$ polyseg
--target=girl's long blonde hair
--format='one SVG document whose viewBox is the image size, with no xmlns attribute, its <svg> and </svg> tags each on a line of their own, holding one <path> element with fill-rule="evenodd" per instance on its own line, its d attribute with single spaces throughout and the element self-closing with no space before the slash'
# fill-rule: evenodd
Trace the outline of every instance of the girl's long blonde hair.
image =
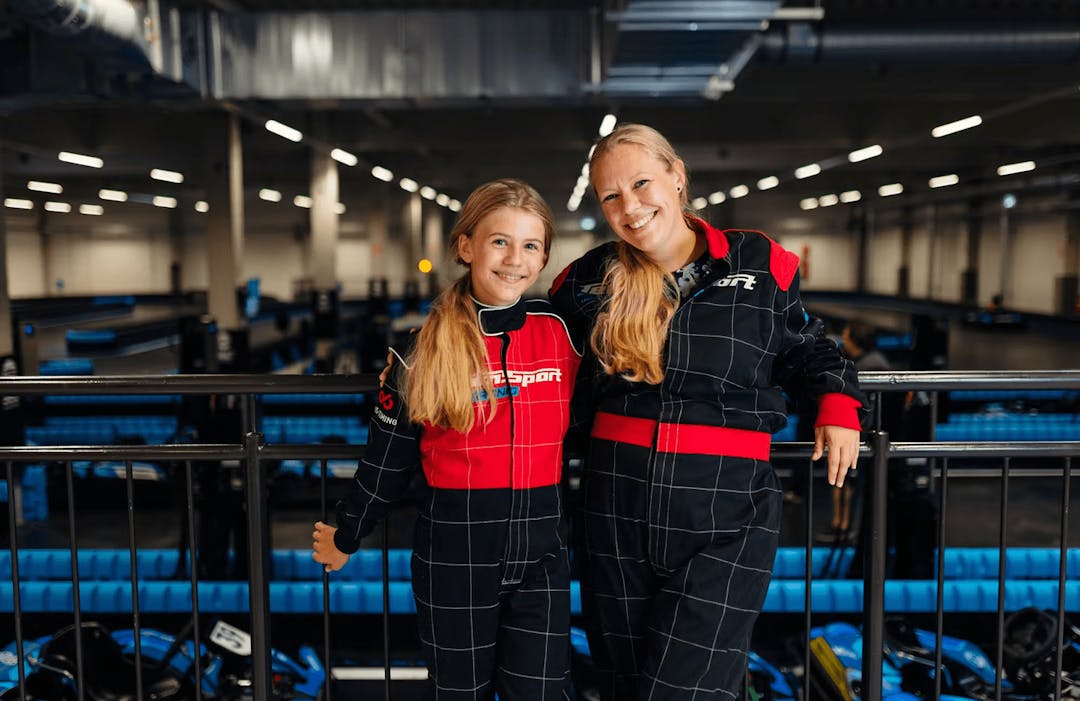
<svg viewBox="0 0 1080 701">
<path fill-rule="evenodd" d="M 408 404 L 410 420 L 462 432 L 470 431 L 474 424 L 474 392 L 487 399 L 487 408 L 481 405 L 480 414 L 486 424 L 495 416 L 497 402 L 488 365 L 484 341 L 478 321 L 477 309 L 471 293 L 471 272 L 467 272 L 436 298 L 406 363 L 408 370 L 403 373 L 403 393 Z M 534 188 L 518 179 L 500 179 L 480 185 L 468 197 L 450 234 L 449 247 L 459 264 L 467 265 L 460 256 L 461 241 L 472 236 L 476 228 L 485 217 L 501 208 L 516 208 L 538 217 L 544 224 L 544 261 L 546 265 L 553 235 L 553 218 L 549 207 Z"/>
<path fill-rule="evenodd" d="M 603 281 L 606 297 L 591 334 L 590 343 L 606 373 L 620 375 L 631 381 L 659 384 L 663 378 L 663 350 L 671 319 L 678 305 L 679 293 L 673 276 L 639 250 L 619 239 L 616 245 L 616 256 L 609 262 Z M 595 173 L 594 165 L 620 144 L 635 144 L 665 164 L 669 173 L 680 159 L 668 140 L 656 130 L 644 125 L 627 123 L 621 125 L 597 142 L 590 161 L 590 172 Z M 688 176 L 679 195 L 685 216 L 689 216 L 688 201 Z"/>
</svg>

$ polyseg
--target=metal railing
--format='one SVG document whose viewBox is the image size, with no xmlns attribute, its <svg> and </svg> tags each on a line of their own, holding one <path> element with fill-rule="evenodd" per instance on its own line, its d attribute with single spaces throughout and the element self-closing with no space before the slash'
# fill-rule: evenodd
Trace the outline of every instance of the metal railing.
<svg viewBox="0 0 1080 701">
<path fill-rule="evenodd" d="M 66 462 L 67 515 L 71 554 L 75 630 L 80 630 L 82 615 L 79 590 L 78 551 L 72 460 L 113 460 L 125 463 L 128 538 L 135 645 L 136 696 L 143 698 L 138 628 L 140 621 L 132 463 L 139 460 L 184 463 L 188 552 L 195 642 L 199 644 L 199 580 L 196 565 L 195 505 L 192 462 L 232 460 L 243 464 L 246 484 L 247 526 L 251 541 L 247 562 L 252 634 L 252 698 L 267 701 L 271 698 L 269 564 L 269 524 L 263 466 L 267 460 L 312 459 L 320 460 L 320 508 L 324 522 L 327 518 L 327 460 L 356 460 L 364 454 L 362 445 L 272 445 L 258 431 L 257 396 L 264 394 L 337 394 L 369 392 L 376 388 L 375 376 L 312 376 L 172 375 L 100 377 L 20 377 L 0 379 L 0 396 L 130 394 L 231 395 L 242 396 L 244 435 L 239 443 L 129 446 L 0 447 L 0 464 L 6 464 L 9 499 L 14 499 L 14 465 L 34 460 Z M 936 669 L 941 669 L 942 657 L 945 530 L 945 510 L 952 457 L 1002 457 L 998 589 L 997 698 L 1001 696 L 1001 656 L 1005 599 L 1005 523 L 1008 512 L 1009 459 L 1020 457 L 1050 457 L 1063 459 L 1062 469 L 1040 470 L 1040 476 L 1062 476 L 1061 549 L 1058 597 L 1059 621 L 1064 617 L 1071 460 L 1080 453 L 1080 443 L 890 442 L 887 432 L 877 431 L 863 445 L 860 470 L 866 481 L 863 521 L 863 642 L 862 699 L 881 699 L 886 569 L 887 474 L 890 459 L 923 458 L 942 461 L 931 470 L 937 486 L 941 519 L 938 523 Z M 868 393 L 970 389 L 1080 389 L 1080 371 L 1052 372 L 882 372 L 862 374 L 862 385 Z M 804 698 L 810 698 L 810 653 L 814 469 L 807 470 Z M 11 575 L 17 657 L 23 659 L 23 636 L 15 508 L 9 508 L 8 519 L 12 570 Z M 383 530 L 382 554 L 384 679 L 386 699 L 390 697 L 391 676 L 389 650 L 390 611 L 388 530 Z M 322 573 L 324 696 L 330 699 L 331 661 L 329 579 Z M 774 444 L 773 459 L 809 460 L 811 446 L 802 442 Z M 75 652 L 79 699 L 83 698 L 81 635 L 75 637 Z M 199 655 L 194 655 L 196 694 L 202 697 Z M 1062 625 L 1058 625 L 1058 675 L 1060 679 Z M 20 698 L 25 698 L 25 679 L 19 666 Z M 935 674 L 935 685 L 940 695 L 942 674 Z"/>
</svg>

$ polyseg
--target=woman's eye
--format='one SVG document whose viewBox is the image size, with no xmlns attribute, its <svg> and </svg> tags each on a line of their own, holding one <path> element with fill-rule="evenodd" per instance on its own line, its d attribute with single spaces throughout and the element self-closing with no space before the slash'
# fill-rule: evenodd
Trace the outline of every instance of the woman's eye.
<svg viewBox="0 0 1080 701">
<path fill-rule="evenodd" d="M 639 188 L 643 186 L 649 182 L 647 179 L 643 179 L 636 181 L 634 185 L 635 188 Z"/>
<path fill-rule="evenodd" d="M 607 202 L 614 199 L 617 196 L 613 193 L 605 196 L 604 197 L 602 201 Z"/>
</svg>

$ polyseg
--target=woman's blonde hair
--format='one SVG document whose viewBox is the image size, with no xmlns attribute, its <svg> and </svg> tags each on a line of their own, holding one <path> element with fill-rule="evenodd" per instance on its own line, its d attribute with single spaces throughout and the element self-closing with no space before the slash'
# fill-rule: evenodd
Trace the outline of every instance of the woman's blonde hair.
<svg viewBox="0 0 1080 701">
<path fill-rule="evenodd" d="M 616 256 L 609 262 L 603 281 L 606 297 L 591 334 L 590 343 L 606 373 L 620 375 L 631 381 L 659 384 L 663 378 L 663 349 L 671 319 L 678 305 L 679 292 L 671 271 L 664 270 L 641 251 L 619 239 L 616 245 Z M 627 123 L 621 125 L 597 142 L 590 160 L 590 172 L 595 174 L 595 164 L 618 146 L 629 143 L 638 146 L 663 163 L 670 173 L 681 160 L 669 141 L 655 129 L 644 125 Z M 680 198 L 685 217 L 689 217 L 688 175 L 684 177 Z"/>
<path fill-rule="evenodd" d="M 472 298 L 471 272 L 467 272 L 435 299 L 428 318 L 417 335 L 416 342 L 406 364 L 409 369 L 403 375 L 402 392 L 408 404 L 410 420 L 462 432 L 470 431 L 474 424 L 474 393 L 487 400 L 487 410 L 481 405 L 480 412 L 486 424 L 494 417 L 497 403 L 487 359 L 484 341 L 478 321 L 476 304 Z M 550 208 L 534 188 L 518 179 L 500 179 L 480 185 L 468 197 L 450 234 L 449 249 L 459 264 L 466 265 L 460 254 L 461 241 L 472 236 L 476 228 L 485 217 L 502 208 L 520 209 L 539 218 L 544 225 L 544 262 L 546 266 L 554 229 Z"/>
</svg>

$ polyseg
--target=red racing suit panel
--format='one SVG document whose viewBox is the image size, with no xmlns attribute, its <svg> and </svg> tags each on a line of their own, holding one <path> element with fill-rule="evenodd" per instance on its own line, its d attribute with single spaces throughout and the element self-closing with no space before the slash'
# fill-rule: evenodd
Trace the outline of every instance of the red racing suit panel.
<svg viewBox="0 0 1080 701">
<path fill-rule="evenodd" d="M 569 404 L 581 358 L 560 318 L 544 300 L 521 301 L 509 307 L 478 307 L 478 321 L 484 336 L 497 404 L 496 416 L 487 424 L 478 417 L 472 429 L 465 433 L 412 423 L 400 388 L 406 353 L 394 351 L 397 358 L 372 413 L 367 450 L 358 468 L 348 495 L 338 504 L 336 545 L 343 552 L 352 553 L 407 487 L 416 466 L 422 466 L 427 484 L 443 496 L 427 501 L 440 507 L 440 520 L 507 521 L 527 523 L 530 516 L 557 516 L 556 499 L 534 499 L 533 504 L 551 504 L 551 514 L 529 514 L 522 510 L 531 500 L 513 495 L 528 489 L 557 488 L 561 478 L 563 438 L 569 422 Z M 491 493 L 469 504 L 468 492 L 481 489 Z M 475 410 L 489 402 L 481 390 L 474 395 Z"/>
</svg>

